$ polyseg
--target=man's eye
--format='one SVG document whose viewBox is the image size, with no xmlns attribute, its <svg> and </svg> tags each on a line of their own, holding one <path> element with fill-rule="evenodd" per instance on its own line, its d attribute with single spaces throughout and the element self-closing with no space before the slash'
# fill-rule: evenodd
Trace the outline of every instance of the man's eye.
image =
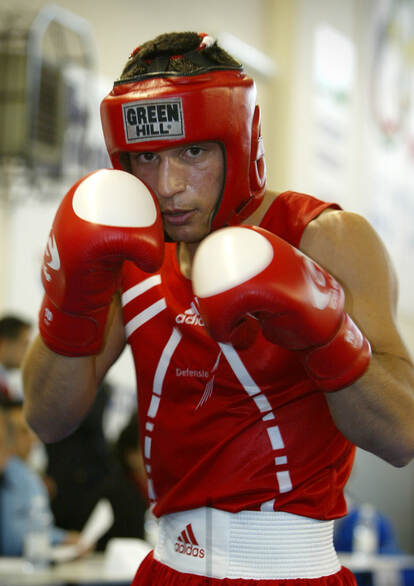
<svg viewBox="0 0 414 586">
<path fill-rule="evenodd" d="M 186 152 L 189 156 L 194 157 L 198 156 L 202 151 L 203 150 L 201 147 L 197 146 L 190 146 L 186 151 Z"/>
<path fill-rule="evenodd" d="M 137 161 L 144 162 L 149 162 L 154 160 L 155 158 L 155 154 L 151 152 L 145 152 L 137 155 Z"/>
</svg>

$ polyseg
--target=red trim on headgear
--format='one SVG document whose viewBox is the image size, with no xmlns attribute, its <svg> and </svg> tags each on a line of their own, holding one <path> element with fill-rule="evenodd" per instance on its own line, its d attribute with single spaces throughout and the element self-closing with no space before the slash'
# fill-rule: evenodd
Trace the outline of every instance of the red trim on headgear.
<svg viewBox="0 0 414 586">
<path fill-rule="evenodd" d="M 219 142 L 225 147 L 226 173 L 222 196 L 212 222 L 212 230 L 228 225 L 238 225 L 251 214 L 261 202 L 265 188 L 266 178 L 263 148 L 260 133 L 260 113 L 256 101 L 256 91 L 254 81 L 242 72 L 234 70 L 215 70 L 191 76 L 157 76 L 116 84 L 113 89 L 103 100 L 101 106 L 102 125 L 107 148 L 114 167 L 122 169 L 119 157 L 120 153 L 127 151 L 137 152 L 154 151 L 183 144 L 210 140 Z M 167 131 L 166 104 L 170 99 L 177 99 L 181 109 L 180 120 L 174 127 L 180 131 Z M 138 121 L 143 124 L 134 126 Z"/>
<path fill-rule="evenodd" d="M 131 58 L 135 56 L 141 48 L 141 45 L 138 46 L 133 50 L 129 56 L 129 58 Z"/>
</svg>

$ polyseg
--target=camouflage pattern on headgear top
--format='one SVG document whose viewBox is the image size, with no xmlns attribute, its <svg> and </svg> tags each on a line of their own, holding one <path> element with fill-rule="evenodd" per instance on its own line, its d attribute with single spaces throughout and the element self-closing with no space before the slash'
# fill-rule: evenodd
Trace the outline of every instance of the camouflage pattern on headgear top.
<svg viewBox="0 0 414 586">
<path fill-rule="evenodd" d="M 204 141 L 216 141 L 222 144 L 225 153 L 226 173 L 222 194 L 212 221 L 212 230 L 228 225 L 238 225 L 257 208 L 261 201 L 265 190 L 266 176 L 264 153 L 260 131 L 260 111 L 256 103 L 256 89 L 254 81 L 244 73 L 241 65 L 222 65 L 215 63 L 205 55 L 204 50 L 216 42 L 211 36 L 199 34 L 200 43 L 197 49 L 181 55 L 155 57 L 154 61 L 147 60 L 149 72 L 115 82 L 112 90 L 103 100 L 101 106 L 101 117 L 105 141 L 113 166 L 122 170 L 122 154 L 126 152 L 142 152 L 173 148 L 182 144 Z M 164 68 L 166 60 L 177 59 L 183 57 L 192 60 L 196 65 L 195 73 L 185 74 L 175 71 L 159 71 L 161 60 Z"/>
</svg>

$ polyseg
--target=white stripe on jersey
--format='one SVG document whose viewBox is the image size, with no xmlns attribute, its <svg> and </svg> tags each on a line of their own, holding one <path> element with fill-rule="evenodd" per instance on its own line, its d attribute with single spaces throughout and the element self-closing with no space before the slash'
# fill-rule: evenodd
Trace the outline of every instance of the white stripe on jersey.
<svg viewBox="0 0 414 586">
<path fill-rule="evenodd" d="M 146 279 L 131 287 L 124 292 L 121 297 L 121 301 L 123 306 L 127 305 L 131 301 L 137 297 L 150 289 L 155 286 L 161 284 L 161 277 L 158 273 Z"/>
<path fill-rule="evenodd" d="M 268 427 L 267 430 L 272 446 L 273 451 L 274 450 L 279 450 L 284 448 L 285 446 L 281 435 L 279 426 L 275 426 L 271 427 Z"/>
<path fill-rule="evenodd" d="M 280 492 L 284 493 L 288 492 L 292 490 L 292 484 L 289 471 L 285 470 L 283 471 L 279 471 L 276 473 Z"/>
<path fill-rule="evenodd" d="M 261 418 L 265 422 L 276 418 L 275 417 L 268 399 L 257 385 L 247 370 L 240 357 L 232 345 L 219 343 L 220 346 L 230 366 L 244 389 L 254 401 L 259 411 L 265 415 Z M 283 450 L 285 446 L 278 424 L 267 428 L 268 436 L 273 450 Z M 283 470 L 281 471 L 276 471 L 276 479 L 280 493 L 288 492 L 293 489 L 289 470 Z M 287 457 L 286 455 L 275 458 L 275 466 L 287 465 Z M 272 500 L 262 504 L 261 510 L 273 510 L 274 498 Z"/>
<path fill-rule="evenodd" d="M 164 298 L 162 298 L 154 303 L 138 314 L 128 322 L 125 326 L 125 331 L 128 339 L 138 328 L 151 319 L 166 308 L 166 302 Z"/>
<path fill-rule="evenodd" d="M 155 419 L 159 408 L 163 386 L 164 379 L 174 353 L 182 337 L 181 331 L 174 327 L 170 337 L 162 352 L 155 374 L 153 384 L 153 391 L 149 408 L 147 414 L 147 419 Z M 146 460 L 151 461 L 151 453 L 152 439 L 150 434 L 154 428 L 154 423 L 147 420 L 145 427 L 147 433 L 144 439 L 144 452 Z M 156 495 L 151 477 L 148 474 L 149 492 L 149 497 L 151 501 L 156 501 Z M 147 464 L 147 472 L 151 469 L 149 464 Z"/>
<path fill-rule="evenodd" d="M 178 329 L 174 327 L 171 335 L 163 351 L 155 373 L 153 387 L 153 391 L 156 395 L 160 396 L 162 392 L 162 387 L 166 372 L 171 361 L 172 356 L 176 348 L 182 337 L 181 333 Z"/>
<path fill-rule="evenodd" d="M 232 345 L 228 344 L 219 343 L 222 350 L 234 373 L 246 392 L 252 397 L 261 393 L 260 388 L 256 384 L 249 373 Z"/>
</svg>

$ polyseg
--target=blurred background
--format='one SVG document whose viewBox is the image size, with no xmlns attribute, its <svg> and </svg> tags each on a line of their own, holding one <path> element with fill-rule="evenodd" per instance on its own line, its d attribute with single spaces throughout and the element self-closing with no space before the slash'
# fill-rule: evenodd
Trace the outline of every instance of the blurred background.
<svg viewBox="0 0 414 586">
<path fill-rule="evenodd" d="M 105 151 L 99 117 L 99 104 L 119 74 L 130 52 L 141 42 L 167 31 L 192 30 L 214 34 L 228 51 L 244 63 L 257 82 L 270 189 L 292 189 L 339 202 L 343 207 L 364 214 L 374 225 L 390 251 L 400 282 L 398 323 L 414 355 L 414 311 L 412 297 L 414 282 L 414 6 L 413 0 L 208 0 L 151 0 L 62 0 L 54 5 L 35 0 L 26 3 L 0 1 L 0 313 L 14 312 L 35 323 L 42 295 L 39 269 L 51 222 L 59 202 L 68 187 L 85 173 L 110 164 Z M 355 467 L 347 489 L 352 501 L 372 503 L 393 521 L 403 550 L 414 554 L 414 464 L 402 469 L 396 469 L 359 449 Z M 114 437 L 134 407 L 134 379 L 131 356 L 126 352 L 108 374 L 115 391 L 111 399 L 112 415 L 107 432 Z"/>
</svg>

